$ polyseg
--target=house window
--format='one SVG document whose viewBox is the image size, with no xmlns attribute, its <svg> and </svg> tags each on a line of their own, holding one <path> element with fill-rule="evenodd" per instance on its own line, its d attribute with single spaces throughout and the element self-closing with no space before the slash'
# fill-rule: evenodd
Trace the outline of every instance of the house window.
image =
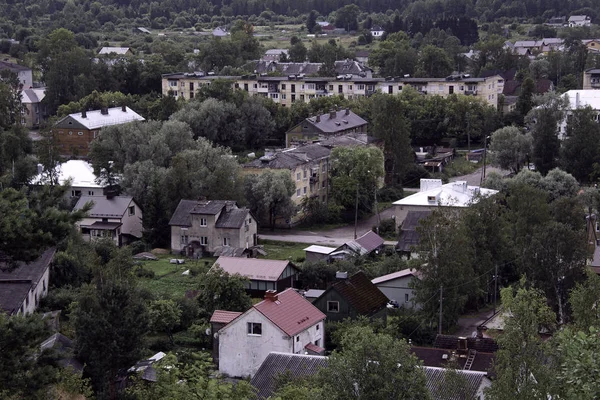
<svg viewBox="0 0 600 400">
<path fill-rule="evenodd" d="M 88 195 L 91 196 L 95 195 L 94 194 L 94 192 L 92 191 L 88 191 Z"/>
<path fill-rule="evenodd" d="M 72 192 L 71 196 L 74 197 L 80 197 L 82 194 L 80 190 L 72 190 Z"/>
<path fill-rule="evenodd" d="M 229 246 L 230 244 L 230 239 L 226 237 L 224 237 L 223 240 L 223 245 L 225 246 Z"/>
<path fill-rule="evenodd" d="M 83 136 L 83 132 L 81 131 L 80 130 L 77 134 L 80 136 Z"/>
<path fill-rule="evenodd" d="M 409 295 L 407 292 L 405 295 L 405 302 L 409 302 Z"/>
<path fill-rule="evenodd" d="M 320 325 L 318 324 L 316 326 L 316 330 L 319 331 L 320 327 L 319 329 Z"/>
<path fill-rule="evenodd" d="M 205 218 L 200 218 L 200 226 L 202 227 L 206 227 L 207 225 L 207 219 Z"/>
<path fill-rule="evenodd" d="M 281 94 L 281 98 L 282 100 L 286 100 L 287 96 L 286 98 L 286 94 Z"/>
<path fill-rule="evenodd" d="M 305 168 L 303 171 L 303 179 L 307 179 L 307 171 Z"/>
<path fill-rule="evenodd" d="M 208 237 L 203 236 L 201 237 L 200 238 L 200 244 L 203 245 L 208 245 Z"/>
<path fill-rule="evenodd" d="M 250 217 L 248 220 L 248 224 L 251 224 L 252 223 L 252 219 Z"/>
<path fill-rule="evenodd" d="M 296 342 L 299 342 L 300 338 L 300 336 L 296 336 Z"/>
<path fill-rule="evenodd" d="M 188 243 L 188 239 L 189 239 L 188 235 L 184 234 L 182 234 L 181 237 L 181 244 L 183 244 L 187 245 Z"/>
<path fill-rule="evenodd" d="M 301 178 L 301 173 L 298 172 L 296 175 L 296 179 L 298 182 Z"/>
<path fill-rule="evenodd" d="M 327 304 L 327 311 L 330 312 L 335 312 L 335 313 L 339 312 L 339 302 L 337 301 L 328 301 Z"/>
<path fill-rule="evenodd" d="M 322 171 L 323 173 L 326 172 L 327 166 L 328 165 L 324 164 L 322 166 Z"/>
<path fill-rule="evenodd" d="M 281 90 L 286 90 L 286 84 L 281 84 Z"/>
<path fill-rule="evenodd" d="M 353 86 L 352 85 L 348 85 L 348 90 L 353 90 Z"/>
<path fill-rule="evenodd" d="M 177 81 L 169 81 L 169 86 L 172 87 L 176 87 L 177 85 Z"/>
<path fill-rule="evenodd" d="M 320 339 L 316 339 L 318 340 L 315 340 L 314 345 L 315 343 L 315 345 L 320 347 Z"/>
<path fill-rule="evenodd" d="M 297 189 L 296 193 L 298 198 L 299 197 L 301 196 L 301 190 L 299 189 Z"/>
<path fill-rule="evenodd" d="M 434 196 L 428 196 L 427 198 L 428 202 L 434 202 L 436 201 L 436 197 Z"/>
<path fill-rule="evenodd" d="M 326 181 L 322 181 L 322 188 L 325 188 L 326 186 Z"/>
<path fill-rule="evenodd" d="M 334 85 L 329 85 L 329 90 L 332 91 L 334 90 Z"/>
<path fill-rule="evenodd" d="M 363 84 L 359 84 L 358 86 L 358 90 L 363 90 L 365 89 L 365 85 Z"/>
<path fill-rule="evenodd" d="M 306 194 L 307 192 L 307 188 L 305 185 L 303 188 L 303 194 Z"/>
<path fill-rule="evenodd" d="M 129 216 L 131 216 L 135 215 L 135 206 L 130 206 L 129 209 Z"/>
<path fill-rule="evenodd" d="M 262 335 L 262 323 L 248 322 L 247 325 L 247 334 L 250 335 Z"/>
<path fill-rule="evenodd" d="M 71 135 L 74 133 L 71 131 L 69 131 L 68 134 Z"/>
<path fill-rule="evenodd" d="M 194 98 L 194 92 L 190 92 L 189 94 L 189 98 L 192 99 Z"/>
</svg>

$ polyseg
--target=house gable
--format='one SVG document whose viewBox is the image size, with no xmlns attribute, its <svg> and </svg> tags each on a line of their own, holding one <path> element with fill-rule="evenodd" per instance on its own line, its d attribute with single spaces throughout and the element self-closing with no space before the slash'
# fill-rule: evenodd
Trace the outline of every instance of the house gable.
<svg viewBox="0 0 600 400">
<path fill-rule="evenodd" d="M 68 115 L 59 121 L 54 125 L 56 129 L 78 129 L 82 130 L 83 129 L 87 130 L 88 128 L 84 125 L 79 122 L 70 115 Z"/>
</svg>

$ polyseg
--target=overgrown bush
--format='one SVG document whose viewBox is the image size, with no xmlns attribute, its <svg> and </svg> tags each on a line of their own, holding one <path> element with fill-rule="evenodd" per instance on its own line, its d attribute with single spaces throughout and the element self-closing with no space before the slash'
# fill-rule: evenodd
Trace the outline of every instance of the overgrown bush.
<svg viewBox="0 0 600 400">
<path fill-rule="evenodd" d="M 136 265 L 134 272 L 137 277 L 142 278 L 147 278 L 152 279 L 156 276 L 155 275 L 154 271 L 146 268 L 142 265 L 138 265 L 137 267 Z"/>
<path fill-rule="evenodd" d="M 403 191 L 402 187 L 396 186 L 387 186 L 377 191 L 378 200 L 382 202 L 391 202 L 396 201 L 403 198 Z"/>
</svg>

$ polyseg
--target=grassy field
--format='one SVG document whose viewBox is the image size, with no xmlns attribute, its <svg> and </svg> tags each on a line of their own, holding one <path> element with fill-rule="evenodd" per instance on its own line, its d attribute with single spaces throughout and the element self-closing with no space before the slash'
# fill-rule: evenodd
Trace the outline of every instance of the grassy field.
<svg viewBox="0 0 600 400">
<path fill-rule="evenodd" d="M 186 264 L 170 264 L 169 261 L 173 256 L 163 256 L 157 261 L 146 261 L 142 264 L 144 268 L 153 271 L 155 275 L 153 278 L 141 277 L 138 281 L 141 287 L 150 291 L 160 297 L 179 297 L 184 295 L 187 290 L 198 289 L 198 278 L 191 275 L 181 275 L 184 271 L 192 267 L 196 266 L 209 269 L 217 258 L 205 258 L 198 260 L 186 260 Z"/>
<path fill-rule="evenodd" d="M 189 275 L 182 275 L 183 272 L 193 267 L 197 267 L 202 271 L 206 271 L 216 262 L 216 257 L 207 257 L 197 260 L 186 259 L 185 264 L 170 264 L 170 259 L 175 257 L 171 255 L 159 256 L 159 261 L 145 261 L 141 264 L 143 268 L 152 271 L 155 277 L 140 277 L 138 280 L 140 286 L 156 295 L 158 297 L 181 297 L 189 290 L 198 289 L 200 277 Z M 305 255 L 303 249 L 309 245 L 302 243 L 274 242 L 268 241 L 260 241 L 260 244 L 264 246 L 267 256 L 262 258 L 281 260 L 290 260 L 294 262 L 303 262 Z"/>
<path fill-rule="evenodd" d="M 309 246 L 309 244 L 303 243 L 279 242 L 260 240 L 259 244 L 263 245 L 267 254 L 267 256 L 263 258 L 281 260 L 290 260 L 294 262 L 304 261 L 305 255 L 303 249 Z"/>
</svg>

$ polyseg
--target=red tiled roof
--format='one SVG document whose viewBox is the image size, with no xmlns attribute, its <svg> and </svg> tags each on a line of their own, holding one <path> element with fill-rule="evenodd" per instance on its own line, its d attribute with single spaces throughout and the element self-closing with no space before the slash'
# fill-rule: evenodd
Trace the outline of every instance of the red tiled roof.
<svg viewBox="0 0 600 400">
<path fill-rule="evenodd" d="M 312 343 L 310 343 L 305 346 L 306 351 L 307 350 L 313 352 L 316 354 L 320 355 L 324 354 L 325 350 L 325 349 Z"/>
<path fill-rule="evenodd" d="M 219 323 L 228 324 L 243 313 L 240 312 L 228 311 L 220 310 L 215 310 L 211 317 L 210 322 L 211 323 Z"/>
<path fill-rule="evenodd" d="M 277 300 L 266 299 L 254 306 L 255 309 L 261 313 L 288 335 L 292 336 L 325 319 L 325 315 L 311 303 L 293 289 L 289 288 L 277 294 Z"/>
</svg>

